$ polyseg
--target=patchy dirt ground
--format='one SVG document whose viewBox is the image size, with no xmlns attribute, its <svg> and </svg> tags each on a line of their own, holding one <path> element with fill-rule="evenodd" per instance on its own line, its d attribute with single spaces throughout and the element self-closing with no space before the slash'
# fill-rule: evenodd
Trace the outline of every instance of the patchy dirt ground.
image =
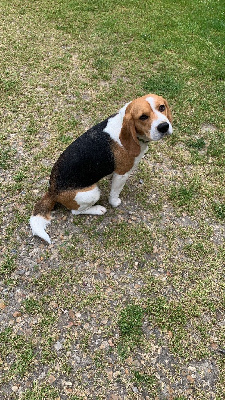
<svg viewBox="0 0 225 400">
<path fill-rule="evenodd" d="M 3 67 L 0 81 L 2 95 L 0 138 L 1 142 L 0 173 L 1 192 L 0 319 L 0 391 L 2 400 L 82 399 L 221 400 L 224 393 L 225 322 L 224 317 L 224 174 L 222 129 L 213 122 L 195 123 L 198 129 L 191 137 L 184 131 L 178 132 L 177 118 L 174 123 L 174 138 L 152 144 L 140 166 L 127 183 L 121 195 L 122 203 L 118 209 L 112 209 L 107 201 L 111 181 L 104 179 L 100 184 L 102 195 L 100 203 L 108 209 L 103 217 L 82 216 L 74 217 L 65 209 L 59 206 L 52 212 L 53 219 L 48 231 L 52 240 L 50 247 L 32 235 L 28 224 L 34 203 L 46 190 L 50 171 L 54 161 L 65 147 L 77 136 L 99 120 L 113 113 L 140 90 L 137 75 L 135 84 L 119 70 L 114 72 L 110 82 L 93 78 L 93 65 L 84 64 L 82 53 L 83 42 L 56 28 L 54 24 L 41 20 L 39 13 L 21 11 L 20 5 L 13 9 L 4 3 L 1 7 L 3 15 L 1 54 Z M 176 100 L 171 104 L 176 117 Z M 121 94 L 121 78 L 126 84 Z M 113 106 L 107 100 L 111 95 Z"/>
</svg>

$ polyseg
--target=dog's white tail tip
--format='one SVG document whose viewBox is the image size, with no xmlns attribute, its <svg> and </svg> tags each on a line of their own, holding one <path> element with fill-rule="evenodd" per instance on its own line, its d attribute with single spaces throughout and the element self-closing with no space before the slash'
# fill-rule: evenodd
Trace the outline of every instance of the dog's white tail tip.
<svg viewBox="0 0 225 400">
<path fill-rule="evenodd" d="M 50 224 L 50 221 L 43 217 L 39 215 L 35 215 L 30 217 L 30 224 L 32 231 L 33 235 L 39 236 L 39 237 L 43 239 L 50 244 L 51 244 L 51 241 L 49 236 L 46 232 L 45 230 L 47 225 Z"/>
</svg>

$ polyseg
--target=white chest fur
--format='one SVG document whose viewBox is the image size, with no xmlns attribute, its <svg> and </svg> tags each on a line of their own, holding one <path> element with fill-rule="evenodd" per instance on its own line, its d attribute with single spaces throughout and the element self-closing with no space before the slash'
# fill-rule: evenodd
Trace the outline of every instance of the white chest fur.
<svg viewBox="0 0 225 400">
<path fill-rule="evenodd" d="M 140 143 L 141 151 L 139 155 L 135 158 L 133 170 L 136 166 L 137 168 L 137 166 L 144 155 L 147 152 L 148 148 L 148 141 L 147 143 L 141 142 Z"/>
<path fill-rule="evenodd" d="M 126 108 L 129 103 L 127 103 L 126 105 L 119 110 L 118 114 L 117 114 L 113 117 L 109 118 L 107 125 L 104 130 L 104 132 L 108 133 L 112 139 L 118 143 L 122 146 L 121 142 L 119 138 L 122 126 Z"/>
</svg>

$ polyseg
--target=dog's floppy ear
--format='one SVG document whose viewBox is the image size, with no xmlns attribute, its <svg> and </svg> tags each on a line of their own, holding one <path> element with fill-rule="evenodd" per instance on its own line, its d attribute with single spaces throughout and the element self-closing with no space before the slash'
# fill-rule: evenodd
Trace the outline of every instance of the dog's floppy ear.
<svg viewBox="0 0 225 400">
<path fill-rule="evenodd" d="M 140 146 L 139 142 L 137 138 L 134 120 L 132 116 L 130 111 L 127 111 L 123 119 L 123 122 L 119 138 L 120 138 L 121 143 L 131 156 L 135 157 L 139 155 L 140 153 Z"/>
<path fill-rule="evenodd" d="M 165 102 L 167 109 L 167 117 L 169 120 L 171 124 L 172 122 L 172 116 L 170 108 L 166 99 Z"/>
</svg>

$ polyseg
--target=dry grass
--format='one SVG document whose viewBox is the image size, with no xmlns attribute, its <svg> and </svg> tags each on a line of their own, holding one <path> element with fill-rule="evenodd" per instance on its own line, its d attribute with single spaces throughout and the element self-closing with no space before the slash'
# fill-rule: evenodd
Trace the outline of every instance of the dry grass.
<svg viewBox="0 0 225 400">
<path fill-rule="evenodd" d="M 1 323 L 0 348 L 1 399 L 56 399 L 198 399 L 222 399 L 224 391 L 224 238 L 225 234 L 224 215 L 224 168 L 225 140 L 221 107 L 224 90 L 222 49 L 223 37 L 222 2 L 191 2 L 187 8 L 183 2 L 160 2 L 149 9 L 148 2 L 95 2 L 47 1 L 37 2 L 2 1 L 0 6 L 2 18 L 1 35 L 1 73 L 0 78 L 1 100 L 0 156 L 1 210 L 0 319 Z M 109 209 L 105 217 L 73 216 L 60 206 L 54 212 L 50 232 L 54 244 L 49 246 L 31 235 L 28 222 L 34 203 L 46 189 L 50 171 L 55 159 L 72 140 L 91 126 L 114 112 L 130 99 L 152 91 L 164 95 L 170 101 L 174 117 L 174 134 L 172 139 L 151 145 L 147 155 L 122 192 L 122 206 L 115 210 L 108 205 L 109 181 L 101 181 L 102 196 L 101 203 Z M 159 32 L 157 21 L 164 11 L 165 27 Z"/>
</svg>

